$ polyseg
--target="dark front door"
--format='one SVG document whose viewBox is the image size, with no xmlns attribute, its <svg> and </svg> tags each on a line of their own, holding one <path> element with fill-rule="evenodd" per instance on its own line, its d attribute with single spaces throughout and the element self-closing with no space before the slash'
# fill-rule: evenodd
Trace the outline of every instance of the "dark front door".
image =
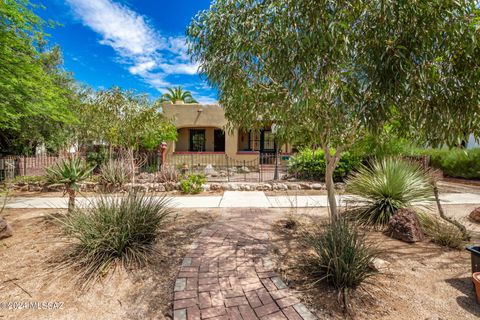
<svg viewBox="0 0 480 320">
<path fill-rule="evenodd" d="M 261 131 L 260 142 L 260 152 L 263 153 L 275 153 L 275 143 L 274 136 L 271 130 L 263 130 Z"/>
<path fill-rule="evenodd" d="M 205 129 L 190 129 L 189 132 L 190 133 L 189 140 L 189 151 L 198 152 L 206 151 L 205 150 L 205 144 L 206 146 L 205 139 Z"/>
<path fill-rule="evenodd" d="M 225 135 L 223 131 L 224 130 L 216 129 L 214 131 L 214 151 L 217 152 L 225 152 Z"/>
<path fill-rule="evenodd" d="M 260 160 L 261 164 L 274 164 L 275 160 L 275 150 L 276 148 L 274 136 L 271 130 L 262 130 L 260 136 Z"/>
</svg>

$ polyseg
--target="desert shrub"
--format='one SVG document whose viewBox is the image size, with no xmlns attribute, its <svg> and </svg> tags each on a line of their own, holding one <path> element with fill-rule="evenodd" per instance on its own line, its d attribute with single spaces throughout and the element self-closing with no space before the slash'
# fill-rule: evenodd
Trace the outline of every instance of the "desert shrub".
<svg viewBox="0 0 480 320">
<path fill-rule="evenodd" d="M 99 175 L 99 182 L 104 185 L 109 186 L 121 186 L 130 181 L 132 174 L 131 167 L 124 159 L 118 159 L 114 160 L 112 159 L 105 163 L 100 166 Z"/>
<path fill-rule="evenodd" d="M 470 179 L 476 179 L 480 178 L 480 148 L 473 149 L 439 149 L 421 150 L 420 153 L 429 155 L 430 159 L 429 166 L 439 169 L 441 169 L 446 176 Z"/>
<path fill-rule="evenodd" d="M 86 160 L 89 166 L 95 168 L 95 170 L 99 170 L 101 166 L 102 165 L 107 162 L 108 158 L 108 152 L 106 148 L 104 147 L 100 147 L 96 150 L 93 150 L 86 153 Z"/>
<path fill-rule="evenodd" d="M 44 183 L 46 178 L 43 176 L 37 176 L 33 175 L 31 176 L 18 176 L 13 179 L 12 183 L 27 183 L 25 184 L 34 183 Z"/>
<path fill-rule="evenodd" d="M 316 281 L 325 280 L 337 289 L 354 288 L 360 284 L 366 279 L 376 273 L 371 267 L 372 263 L 378 252 L 375 248 L 366 243 L 365 239 L 356 226 L 350 223 L 345 219 L 340 219 L 335 222 L 327 225 L 321 230 L 307 233 L 306 238 L 308 244 L 312 247 L 314 254 L 314 258 L 310 260 L 310 268 L 314 277 L 319 280 Z"/>
<path fill-rule="evenodd" d="M 179 171 L 174 167 L 163 166 L 160 171 L 156 173 L 155 177 L 155 181 L 162 183 L 169 182 L 179 182 L 181 177 L 181 175 Z"/>
<path fill-rule="evenodd" d="M 347 191 L 360 196 L 364 199 L 360 207 L 354 211 L 361 222 L 368 224 L 382 226 L 388 224 L 392 215 L 400 208 L 405 208 L 416 202 L 432 200 L 433 193 L 433 189 L 427 174 L 419 165 L 397 158 L 385 158 L 381 160 L 375 160 L 368 165 L 362 165 L 357 172 L 353 173 L 347 180 Z"/>
<path fill-rule="evenodd" d="M 290 158 L 288 165 L 288 170 L 290 174 L 294 174 L 299 178 L 308 179 L 323 180 L 324 178 L 326 167 L 326 163 L 324 157 L 324 153 L 321 149 L 314 152 L 310 149 L 304 149 Z M 334 172 L 334 179 L 338 181 L 343 179 L 347 174 L 359 166 L 361 162 L 361 157 L 348 152 L 344 152 Z"/>
<path fill-rule="evenodd" d="M 77 157 L 73 157 L 61 161 L 46 169 L 46 174 L 47 180 L 52 186 L 59 185 L 64 185 L 64 194 L 68 194 L 69 198 L 68 207 L 69 211 L 73 210 L 75 203 L 76 192 L 79 191 L 79 183 L 86 180 L 90 175 L 93 169 L 82 159 Z"/>
<path fill-rule="evenodd" d="M 438 218 L 422 213 L 424 214 L 419 214 L 419 218 L 423 231 L 431 238 L 433 242 L 441 246 L 450 247 L 448 248 L 458 249 L 462 247 L 464 242 L 463 239 L 463 235 L 459 229 L 453 225 L 449 223 L 443 221 Z"/>
<path fill-rule="evenodd" d="M 159 172 L 160 165 L 160 161 L 158 157 L 156 156 L 152 157 L 151 155 L 147 155 L 146 162 L 142 169 L 143 172 L 152 173 L 156 173 L 158 170 Z"/>
<path fill-rule="evenodd" d="M 168 216 L 172 211 L 166 198 L 162 198 L 146 196 L 144 193 L 130 192 L 127 196 L 109 197 L 102 195 L 91 201 L 87 207 L 75 209 L 71 214 L 58 220 L 67 238 L 75 242 L 65 263 L 78 269 L 85 278 L 89 280 L 100 272 L 105 272 L 114 262 L 121 262 L 126 267 L 130 267 L 145 264 L 154 250 L 154 244 L 159 231 Z"/>
<path fill-rule="evenodd" d="M 192 194 L 199 193 L 202 191 L 202 187 L 206 180 L 205 181 L 205 176 L 202 174 L 189 174 L 188 176 L 180 181 L 181 187 L 183 192 L 188 194 Z"/>
</svg>

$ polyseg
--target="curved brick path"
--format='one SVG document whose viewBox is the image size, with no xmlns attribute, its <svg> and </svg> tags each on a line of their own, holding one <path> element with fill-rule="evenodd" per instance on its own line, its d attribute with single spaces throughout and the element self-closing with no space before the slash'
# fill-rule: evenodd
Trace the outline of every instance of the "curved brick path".
<svg viewBox="0 0 480 320">
<path fill-rule="evenodd" d="M 273 271 L 273 263 L 267 258 L 268 234 L 269 222 L 264 210 L 256 209 L 225 209 L 221 218 L 207 229 L 203 231 L 199 237 L 192 245 L 192 249 L 185 257 L 175 283 L 174 304 L 174 320 L 211 319 L 301 319 L 308 320 L 317 318 L 294 296 L 294 294 Z"/>
</svg>

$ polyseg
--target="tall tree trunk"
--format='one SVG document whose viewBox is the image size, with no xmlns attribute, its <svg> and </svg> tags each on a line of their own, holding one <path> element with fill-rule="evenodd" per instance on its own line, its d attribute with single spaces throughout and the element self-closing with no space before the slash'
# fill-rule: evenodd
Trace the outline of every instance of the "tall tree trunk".
<svg viewBox="0 0 480 320">
<path fill-rule="evenodd" d="M 67 193 L 69 197 L 68 204 L 68 212 L 70 213 L 74 210 L 75 206 L 75 190 L 69 187 L 67 187 Z"/>
<path fill-rule="evenodd" d="M 329 212 L 332 223 L 338 218 L 338 212 L 336 198 L 335 188 L 333 179 L 333 175 L 337 164 L 340 157 L 340 152 L 338 151 L 332 156 L 330 153 L 330 147 L 324 147 L 324 155 L 326 162 L 325 181 L 326 185 L 328 202 L 329 206 Z"/>
<path fill-rule="evenodd" d="M 433 186 L 434 195 L 437 207 L 441 218 L 458 228 L 462 235 L 464 241 L 468 241 L 470 240 L 470 236 L 467 231 L 466 227 L 457 221 L 446 216 L 444 212 L 439 198 L 439 194 L 438 187 L 436 181 L 435 183 L 434 181 Z"/>
</svg>

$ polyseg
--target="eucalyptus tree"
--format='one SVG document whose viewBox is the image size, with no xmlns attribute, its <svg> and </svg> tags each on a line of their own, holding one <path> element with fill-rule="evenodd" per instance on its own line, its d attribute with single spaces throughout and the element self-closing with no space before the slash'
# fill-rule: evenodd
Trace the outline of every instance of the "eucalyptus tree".
<svg viewBox="0 0 480 320">
<path fill-rule="evenodd" d="M 224 108 L 231 127 L 250 128 L 260 127 L 267 123 L 278 123 L 285 135 L 303 133 L 323 148 L 327 164 L 325 178 L 328 194 L 331 218 L 338 216 L 333 181 L 333 173 L 343 150 L 349 148 L 367 131 L 374 133 L 382 129 L 386 122 L 401 121 L 406 133 L 415 130 L 418 137 L 424 137 L 431 143 L 450 143 L 467 132 L 479 133 L 479 91 L 480 68 L 478 1 L 470 0 L 399 1 L 394 0 L 216 0 L 207 11 L 200 12 L 192 21 L 187 31 L 187 39 L 193 59 L 200 64 L 200 72 L 219 92 L 219 102 Z"/>
<path fill-rule="evenodd" d="M 162 102 L 169 102 L 174 103 L 178 102 L 191 103 L 197 103 L 197 102 L 193 97 L 190 91 L 186 90 L 185 90 L 180 86 L 172 88 L 167 88 L 167 93 L 163 94 L 160 100 Z"/>
</svg>

